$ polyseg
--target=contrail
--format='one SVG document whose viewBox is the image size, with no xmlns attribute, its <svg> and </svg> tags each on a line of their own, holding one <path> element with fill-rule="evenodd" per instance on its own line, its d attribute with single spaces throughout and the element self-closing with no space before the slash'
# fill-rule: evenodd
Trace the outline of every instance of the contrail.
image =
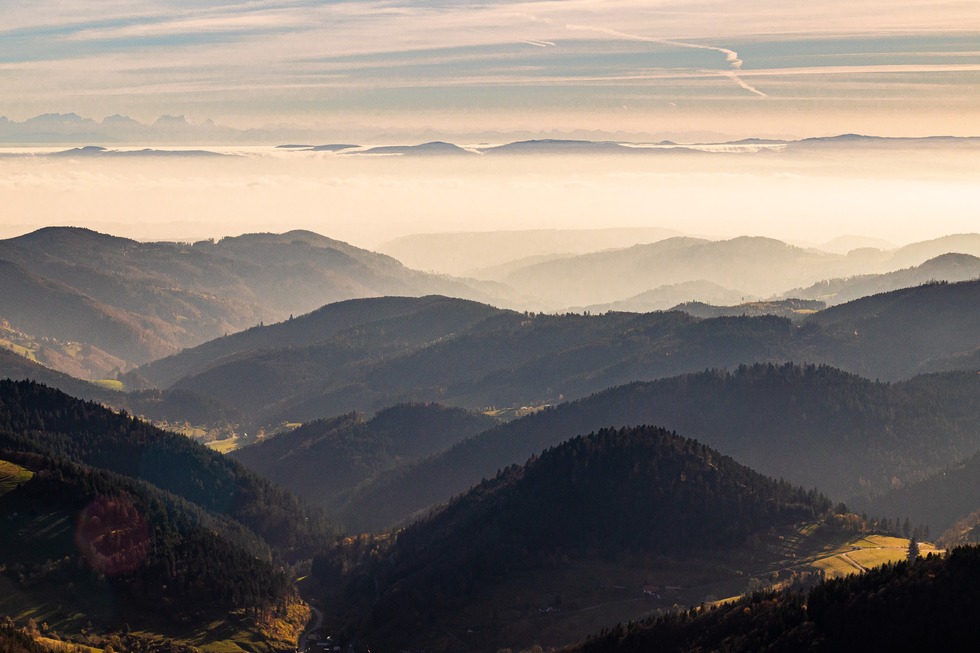
<svg viewBox="0 0 980 653">
<path fill-rule="evenodd" d="M 741 69 L 743 62 L 735 51 L 720 47 L 645 36 L 626 33 L 611 29 L 584 25 L 567 24 L 566 28 L 571 30 L 590 31 L 628 39 L 654 43 L 696 49 L 701 49 L 714 51 L 724 54 L 727 61 L 733 70 L 721 73 L 729 78 L 742 88 L 761 97 L 768 97 L 765 93 L 752 86 L 739 77 L 736 71 Z"/>
</svg>

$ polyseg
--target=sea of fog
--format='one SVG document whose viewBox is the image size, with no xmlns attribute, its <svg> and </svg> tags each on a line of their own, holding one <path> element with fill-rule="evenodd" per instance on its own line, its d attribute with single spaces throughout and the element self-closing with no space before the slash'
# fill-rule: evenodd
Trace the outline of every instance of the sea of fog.
<svg viewBox="0 0 980 653">
<path fill-rule="evenodd" d="M 271 146 L 115 148 L 100 152 L 62 147 L 0 149 L 0 237 L 12 237 L 43 226 L 74 225 L 137 239 L 196 240 L 250 232 L 307 229 L 374 250 L 395 237 L 416 233 L 554 228 L 661 227 L 692 235 L 722 238 L 746 234 L 770 236 L 797 243 L 820 243 L 845 233 L 876 237 L 898 244 L 980 229 L 980 146 L 972 141 L 897 141 L 880 143 L 783 144 L 757 143 L 700 146 L 695 150 L 664 144 L 633 147 L 640 152 L 625 154 L 529 152 L 510 156 L 470 155 L 364 154 L 365 148 L 338 152 L 289 149 Z M 465 144 L 474 152 L 489 144 Z"/>
</svg>

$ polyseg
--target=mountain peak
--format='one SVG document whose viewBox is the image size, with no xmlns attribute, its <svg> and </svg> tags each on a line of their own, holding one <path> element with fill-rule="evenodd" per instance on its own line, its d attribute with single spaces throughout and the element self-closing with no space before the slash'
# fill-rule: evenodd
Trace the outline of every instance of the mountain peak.
<svg viewBox="0 0 980 653">
<path fill-rule="evenodd" d="M 170 115 L 162 115 L 155 121 L 154 126 L 165 126 L 186 125 L 190 125 L 186 119 L 185 116 L 181 115 L 176 116 Z"/>
</svg>

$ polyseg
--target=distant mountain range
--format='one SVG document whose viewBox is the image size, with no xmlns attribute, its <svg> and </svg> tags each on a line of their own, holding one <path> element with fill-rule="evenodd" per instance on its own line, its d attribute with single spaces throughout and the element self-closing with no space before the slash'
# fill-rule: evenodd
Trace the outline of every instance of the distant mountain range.
<svg viewBox="0 0 980 653">
<path fill-rule="evenodd" d="M 282 149 L 336 151 L 359 147 L 355 145 L 316 144 L 324 130 L 297 125 L 272 125 L 264 127 L 240 129 L 217 124 L 211 119 L 195 122 L 181 115 L 164 115 L 147 123 L 119 114 L 97 119 L 70 113 L 45 113 L 18 122 L 0 115 L 0 142 L 14 144 L 145 144 L 240 143 L 259 144 L 282 143 Z M 464 148 L 444 140 L 429 140 L 423 143 L 407 144 L 392 143 L 396 136 L 388 135 L 380 137 L 393 149 L 376 151 L 371 154 L 417 155 L 482 153 L 490 155 L 601 155 L 726 154 L 785 148 L 818 150 L 836 147 L 859 147 L 863 148 L 949 146 L 973 147 L 980 144 L 980 138 L 939 136 L 920 138 L 894 138 L 852 134 L 796 140 L 746 139 L 735 141 L 679 143 L 665 140 L 645 142 L 602 139 L 590 141 L 591 135 L 577 135 L 554 137 L 533 137 L 523 134 L 487 133 L 467 136 L 466 142 L 488 142 L 505 144 Z"/>
<path fill-rule="evenodd" d="M 301 128 L 246 129 L 242 130 L 218 125 L 210 120 L 199 123 L 190 122 L 183 116 L 162 116 L 149 125 L 125 116 L 115 115 L 99 120 L 82 117 L 75 113 L 48 113 L 22 121 L 14 121 L 0 116 L 0 142 L 14 144 L 125 144 L 168 143 L 178 144 L 199 143 L 239 143 L 272 142 L 289 135 L 304 139 L 310 137 L 310 130 Z"/>
<path fill-rule="evenodd" d="M 530 296 L 567 306 L 612 307 L 618 301 L 642 303 L 642 294 L 674 285 L 694 282 L 711 283 L 743 296 L 762 298 L 777 295 L 789 296 L 789 287 L 808 286 L 819 281 L 862 274 L 889 272 L 919 265 L 932 258 L 951 252 L 980 257 L 980 234 L 964 234 L 918 243 L 894 250 L 857 249 L 843 255 L 796 247 L 774 239 L 755 237 L 742 237 L 720 241 L 680 237 L 619 249 L 591 253 L 534 263 L 511 271 L 500 280 Z M 920 276 L 936 278 L 949 270 L 949 261 L 941 261 L 923 271 Z M 904 277 L 910 285 L 915 285 L 915 274 Z M 952 271 L 957 280 L 964 275 L 960 270 Z M 903 279 L 895 276 L 890 283 L 901 284 Z M 819 292 L 811 292 L 806 298 L 818 298 Z"/>
<path fill-rule="evenodd" d="M 507 264 L 519 266 L 522 259 L 534 257 L 566 256 L 629 246 L 639 242 L 653 242 L 680 235 L 677 231 L 659 228 L 610 228 L 606 229 L 547 229 L 504 231 L 417 234 L 400 237 L 381 246 L 381 251 L 416 269 L 437 271 L 442 273 L 498 280 L 504 276 L 500 271 L 487 269 Z M 526 261 L 525 265 L 540 261 Z"/>
</svg>

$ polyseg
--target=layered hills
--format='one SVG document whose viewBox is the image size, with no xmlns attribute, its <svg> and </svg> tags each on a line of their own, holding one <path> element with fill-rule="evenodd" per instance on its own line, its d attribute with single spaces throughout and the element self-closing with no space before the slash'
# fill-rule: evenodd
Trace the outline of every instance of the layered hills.
<svg viewBox="0 0 980 653">
<path fill-rule="evenodd" d="M 716 241 L 685 237 L 668 238 L 657 242 L 534 263 L 512 271 L 500 280 L 513 287 L 561 306 L 603 306 L 667 286 L 698 281 L 716 284 L 745 296 L 764 297 L 784 294 L 792 288 L 808 286 L 824 280 L 864 274 L 879 274 L 919 265 L 942 254 L 953 253 L 980 256 L 980 234 L 964 234 L 918 243 L 894 250 L 858 249 L 843 255 L 792 246 L 777 240 L 759 237 L 745 237 Z M 944 264 L 925 269 L 926 280 L 936 280 L 936 268 Z M 916 274 L 907 274 L 907 284 L 916 285 Z M 902 283 L 903 276 L 896 276 L 889 281 L 894 284 Z M 954 272 L 955 280 L 963 278 L 960 272 Z"/>
<path fill-rule="evenodd" d="M 980 377 L 974 371 L 922 376 L 892 385 L 872 381 L 828 367 L 804 367 L 788 364 L 745 366 L 732 371 L 709 371 L 613 388 L 497 426 L 438 455 L 374 481 L 353 492 L 343 518 L 353 528 L 376 529 L 393 524 L 422 509 L 446 500 L 499 470 L 577 435 L 607 426 L 655 424 L 687 433 L 762 472 L 810 487 L 818 487 L 838 500 L 864 497 L 864 507 L 875 496 L 899 484 L 911 483 L 973 454 L 980 446 Z M 916 512 L 922 523 L 930 524 L 930 516 Z"/>
<path fill-rule="evenodd" d="M 964 233 L 893 250 L 857 249 L 845 255 L 795 247 L 773 239 L 744 237 L 719 242 L 674 235 L 664 230 L 531 231 L 406 237 L 388 246 L 420 268 L 472 273 L 478 268 L 498 267 L 492 282 L 460 279 L 411 270 L 389 256 L 371 252 L 307 231 L 245 235 L 195 243 L 139 242 L 78 228 L 50 227 L 0 242 L 0 278 L 6 291 L 0 299 L 0 316 L 10 328 L 31 336 L 46 365 L 84 378 L 103 378 L 257 324 L 280 321 L 338 301 L 362 297 L 440 294 L 538 311 L 580 307 L 593 312 L 661 310 L 693 299 L 711 304 L 731 304 L 782 294 L 795 287 L 802 299 L 826 297 L 834 304 L 867 293 L 934 280 L 973 279 L 980 247 L 980 236 Z M 639 241 L 653 241 L 624 248 L 624 244 Z M 884 273 L 884 278 L 854 276 Z"/>
<path fill-rule="evenodd" d="M 489 296 L 461 282 L 409 270 L 390 257 L 370 252 L 310 232 L 296 231 L 283 234 L 254 234 L 197 243 L 143 243 L 77 228 L 48 228 L 0 242 L 0 274 L 6 291 L 0 299 L 0 315 L 17 328 L 34 335 L 89 344 L 122 360 L 123 368 L 143 363 L 268 320 L 278 321 L 342 299 L 381 295 L 416 295 L 437 292 L 485 299 Z M 109 375 L 113 370 L 90 369 L 91 377 Z"/>
<path fill-rule="evenodd" d="M 786 298 L 810 299 L 817 300 L 832 305 L 843 303 L 867 296 L 942 280 L 953 282 L 970 280 L 980 278 L 980 257 L 968 254 L 946 253 L 930 259 L 916 266 L 887 273 L 825 280 L 806 288 L 799 288 L 783 293 Z M 902 256 L 912 256 L 913 249 Z M 968 245 L 972 251 L 976 248 Z"/>
<path fill-rule="evenodd" d="M 472 302 L 438 297 L 359 300 L 334 305 L 281 324 L 256 328 L 139 368 L 126 382 L 134 384 L 144 381 L 201 395 L 261 426 L 306 421 L 356 410 L 375 410 L 400 402 L 437 402 L 474 409 L 530 407 L 557 403 L 630 381 L 653 379 L 710 368 L 731 368 L 743 363 L 795 361 L 824 362 L 870 378 L 902 379 L 921 371 L 966 368 L 979 345 L 977 329 L 980 281 L 934 284 L 861 299 L 812 314 L 797 322 L 771 316 L 734 316 L 704 319 L 679 312 L 536 315 L 501 310 Z"/>
</svg>

